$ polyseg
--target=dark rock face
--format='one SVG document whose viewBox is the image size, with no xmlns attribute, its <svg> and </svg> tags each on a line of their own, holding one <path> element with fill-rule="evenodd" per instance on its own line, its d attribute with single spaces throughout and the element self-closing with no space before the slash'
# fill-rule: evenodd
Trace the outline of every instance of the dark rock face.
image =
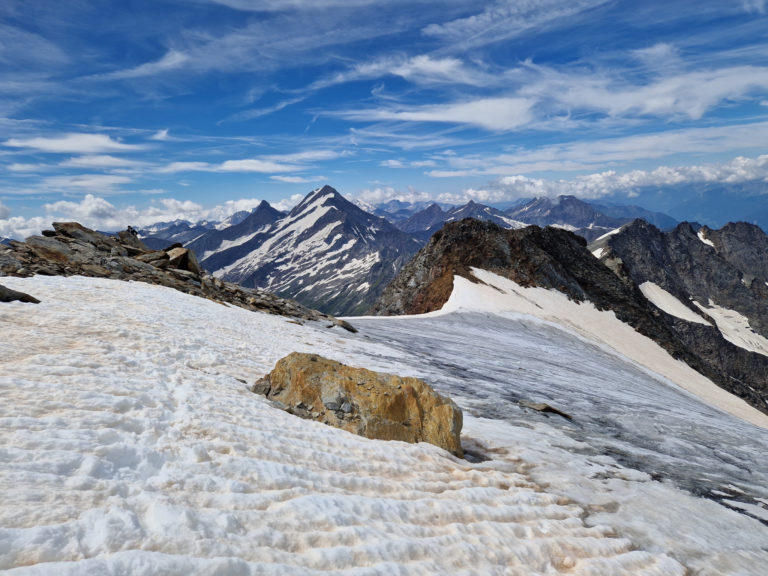
<svg viewBox="0 0 768 576">
<path fill-rule="evenodd" d="M 749 319 L 750 326 L 757 332 L 768 337 L 768 249 L 768 236 L 758 227 L 744 223 L 730 224 L 717 231 L 702 226 L 697 232 L 690 223 L 682 223 L 669 232 L 662 232 L 655 227 L 641 220 L 637 220 L 602 243 L 601 259 L 620 275 L 630 279 L 638 285 L 647 281 L 654 282 L 687 304 L 694 300 L 706 306 L 711 301 L 719 306 L 736 311 Z M 690 304 L 693 311 L 700 311 Z"/>
<path fill-rule="evenodd" d="M 588 251 L 584 239 L 564 230 L 532 226 L 519 230 L 506 230 L 490 223 L 466 220 L 447 226 L 433 237 L 387 288 L 372 309 L 372 313 L 380 315 L 416 314 L 440 309 L 452 293 L 454 274 L 474 281 L 470 268 L 480 268 L 510 279 L 524 286 L 539 286 L 560 291 L 577 301 L 589 300 L 599 309 L 610 310 L 640 333 L 654 340 L 674 357 L 683 361 L 727 390 L 740 396 L 762 411 L 768 412 L 768 357 L 746 351 L 726 341 L 714 326 L 695 325 L 666 314 L 645 299 L 633 278 L 625 273 L 614 273 L 618 266 L 607 267 Z M 652 235 L 635 241 L 647 247 L 646 253 L 657 253 L 661 250 Z M 661 282 L 669 273 L 656 263 L 654 271 Z M 695 241 L 705 248 L 711 248 L 694 236 Z M 695 267 L 695 261 L 689 258 L 689 267 Z M 651 226 L 643 222 L 637 226 Z"/>
<path fill-rule="evenodd" d="M 420 242 L 383 219 L 369 214 L 348 201 L 329 185 L 311 193 L 288 214 L 250 234 L 246 234 L 213 252 L 206 252 L 201 262 L 202 266 L 222 279 L 246 286 L 266 289 L 328 313 L 353 315 L 365 312 L 399 270 L 421 246 Z"/>
<path fill-rule="evenodd" d="M 352 367 L 312 354 L 303 354 L 294 352 L 279 361 L 271 373 L 256 382 L 250 390 L 268 397 L 289 412 L 304 418 L 316 420 L 368 438 L 412 442 L 429 442 L 459 456 L 463 455 L 460 439 L 463 417 L 461 411 L 452 400 L 439 394 L 423 381 L 412 377 L 403 377 Z"/>
<path fill-rule="evenodd" d="M 182 292 L 238 306 L 247 309 L 309 320 L 320 320 L 355 330 L 346 323 L 262 290 L 244 288 L 203 274 L 194 252 L 175 244 L 166 250 L 152 250 L 133 234 L 127 231 L 121 232 L 115 237 L 103 235 L 73 222 L 53 224 L 54 230 L 43 232 L 43 236 L 32 236 L 25 242 L 12 242 L 10 246 L 0 246 L 0 276 L 31 276 L 36 274 L 69 276 L 76 275 L 138 281 L 171 287 Z"/>
<path fill-rule="evenodd" d="M 9 302 L 18 301 L 26 303 L 39 303 L 39 300 L 28 294 L 10 289 L 0 284 L 0 302 Z"/>
</svg>

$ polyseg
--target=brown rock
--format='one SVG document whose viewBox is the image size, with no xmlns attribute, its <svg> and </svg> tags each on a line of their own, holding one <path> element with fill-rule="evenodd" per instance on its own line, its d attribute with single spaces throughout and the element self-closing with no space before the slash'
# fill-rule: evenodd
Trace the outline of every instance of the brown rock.
<svg viewBox="0 0 768 576">
<path fill-rule="evenodd" d="M 174 247 L 167 251 L 169 259 L 168 267 L 186 270 L 195 274 L 201 276 L 203 272 L 197 259 L 193 251 L 182 247 Z"/>
<path fill-rule="evenodd" d="M 304 417 L 321 421 L 368 438 L 432 443 L 459 456 L 463 455 L 460 438 L 463 421 L 462 413 L 452 400 L 436 393 L 428 384 L 417 378 L 399 376 L 350 367 L 316 355 L 295 352 L 279 361 L 271 373 L 254 384 L 252 390 L 286 406 L 288 411 Z"/>
</svg>

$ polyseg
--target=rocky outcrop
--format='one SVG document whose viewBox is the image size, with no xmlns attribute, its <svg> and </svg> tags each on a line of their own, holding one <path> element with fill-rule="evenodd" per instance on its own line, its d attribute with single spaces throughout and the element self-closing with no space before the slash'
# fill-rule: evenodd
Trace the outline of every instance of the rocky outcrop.
<svg viewBox="0 0 768 576">
<path fill-rule="evenodd" d="M 453 289 L 453 277 L 459 275 L 476 282 L 470 268 L 488 270 L 524 286 L 537 286 L 560 291 L 576 301 L 590 300 L 598 309 L 613 311 L 618 318 L 660 345 L 675 358 L 681 360 L 725 389 L 741 397 L 762 411 L 768 412 L 768 357 L 747 351 L 725 340 L 715 326 L 695 325 L 670 315 L 655 307 L 641 294 L 636 276 L 624 269 L 622 261 L 602 243 L 604 255 L 603 263 L 590 253 L 583 238 L 561 229 L 532 226 L 519 230 L 507 230 L 486 222 L 465 220 L 450 224 L 434 235 L 427 246 L 421 250 L 388 287 L 372 309 L 372 313 L 382 315 L 417 314 L 438 310 L 446 303 Z M 652 255 L 669 252 L 656 233 L 646 237 L 633 237 L 643 261 L 643 267 L 654 274 L 648 278 L 677 295 L 666 280 L 676 269 L 666 260 L 655 260 Z M 693 275 L 701 265 L 696 262 L 697 251 L 716 252 L 692 233 L 695 240 L 693 251 L 683 255 L 670 255 L 670 262 L 681 261 Z M 733 292 L 747 289 L 738 273 L 728 276 L 736 286 L 723 286 Z M 717 275 L 719 271 L 705 270 L 702 275 Z M 633 226 L 650 227 L 647 223 L 637 221 Z M 754 282 L 749 290 L 764 290 Z"/>
<path fill-rule="evenodd" d="M 123 231 L 114 236 L 101 234 L 74 222 L 53 223 L 53 230 L 45 230 L 41 236 L 32 236 L 24 242 L 13 241 L 7 246 L 0 246 L 0 276 L 65 275 L 77 275 L 137 281 L 167 286 L 183 292 L 252 310 L 293 317 L 305 320 L 316 320 L 354 330 L 349 324 L 301 305 L 297 302 L 281 298 L 263 290 L 246 288 L 226 282 L 205 274 L 192 251 L 177 243 L 163 250 L 151 250 L 131 231 Z"/>
<path fill-rule="evenodd" d="M 325 423 L 368 438 L 412 442 L 429 442 L 459 456 L 463 455 L 460 440 L 463 414 L 453 401 L 436 393 L 428 384 L 416 378 L 396 376 L 352 367 L 315 355 L 295 352 L 277 362 L 272 372 L 254 384 L 252 390 L 265 396 L 293 414 Z"/>
<path fill-rule="evenodd" d="M 600 258 L 620 276 L 639 284 L 649 281 L 658 285 L 698 313 L 698 309 L 690 302 L 694 300 L 706 306 L 711 301 L 721 307 L 736 311 L 749 319 L 750 327 L 768 338 L 768 257 L 768 237 L 759 227 L 745 223 L 731 223 L 717 231 L 705 227 L 698 228 L 685 221 L 667 233 L 641 220 L 637 220 L 592 248 L 599 249 Z"/>
<path fill-rule="evenodd" d="M 39 300 L 28 294 L 10 289 L 0 284 L 0 302 L 9 302 L 18 301 L 26 303 L 39 303 Z"/>
</svg>

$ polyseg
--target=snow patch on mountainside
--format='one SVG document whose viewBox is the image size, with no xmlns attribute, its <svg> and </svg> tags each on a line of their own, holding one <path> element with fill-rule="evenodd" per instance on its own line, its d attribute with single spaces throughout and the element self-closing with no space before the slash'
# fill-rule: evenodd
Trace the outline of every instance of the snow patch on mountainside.
<svg viewBox="0 0 768 576">
<path fill-rule="evenodd" d="M 251 233 L 232 240 L 223 240 L 215 249 L 209 250 L 203 253 L 199 258 L 202 260 L 218 252 L 244 244 L 268 228 L 267 225 Z"/>
<path fill-rule="evenodd" d="M 440 313 L 447 313 L 460 310 L 476 310 L 492 312 L 509 311 L 527 314 L 559 324 L 593 341 L 600 342 L 640 365 L 667 378 L 685 390 L 696 395 L 707 403 L 763 428 L 768 428 L 768 415 L 757 410 L 738 397 L 725 391 L 681 361 L 675 360 L 662 348 L 650 339 L 638 333 L 630 326 L 618 320 L 613 312 L 597 310 L 591 302 L 576 303 L 560 292 L 537 287 L 523 287 L 512 281 L 484 270 L 472 268 L 472 275 L 485 284 L 475 284 L 460 276 L 455 276 L 453 292 Z"/>
<path fill-rule="evenodd" d="M 700 229 L 697 233 L 697 236 L 701 242 L 705 244 L 714 248 L 715 246 L 713 242 L 705 237 L 703 230 Z"/>
<path fill-rule="evenodd" d="M 644 296 L 657 307 L 667 313 L 678 318 L 691 322 L 710 325 L 705 319 L 687 307 L 674 296 L 653 282 L 644 282 L 639 287 Z"/>
<path fill-rule="evenodd" d="M 707 315 L 714 320 L 718 328 L 725 339 L 734 344 L 749 351 L 754 352 L 768 356 L 768 339 L 754 332 L 750 326 L 748 318 L 735 311 L 720 307 L 710 300 L 707 307 L 698 302 L 693 303 Z"/>
</svg>

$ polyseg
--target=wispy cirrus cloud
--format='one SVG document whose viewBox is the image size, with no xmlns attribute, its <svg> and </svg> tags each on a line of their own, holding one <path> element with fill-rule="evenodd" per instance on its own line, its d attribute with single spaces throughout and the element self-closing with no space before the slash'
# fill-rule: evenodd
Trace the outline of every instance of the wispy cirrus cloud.
<svg viewBox="0 0 768 576">
<path fill-rule="evenodd" d="M 486 98 L 453 103 L 378 108 L 367 110 L 355 110 L 340 112 L 334 114 L 348 119 L 372 122 L 379 121 L 396 121 L 446 123 L 474 126 L 493 131 L 516 129 L 528 123 L 533 119 L 532 109 L 534 101 L 525 98 L 503 97 L 501 98 Z"/>
<path fill-rule="evenodd" d="M 76 175 L 64 175 L 48 177 L 43 180 L 43 186 L 50 191 L 56 191 L 69 192 L 74 190 L 79 191 L 92 191 L 102 193 L 112 193 L 116 191 L 123 185 L 133 182 L 132 178 L 128 176 L 115 175 L 109 174 L 80 174 Z"/>
<path fill-rule="evenodd" d="M 155 169 L 155 172 L 166 174 L 184 172 L 222 172 L 260 173 L 267 174 L 286 172 L 296 172 L 306 170 L 316 162 L 333 159 L 343 154 L 336 151 L 318 149 L 279 155 L 267 155 L 260 157 L 227 160 L 219 163 L 213 163 L 197 161 L 179 161 L 170 163 Z"/>
<path fill-rule="evenodd" d="M 147 164 L 142 161 L 126 159 L 110 155 L 87 155 L 85 156 L 74 157 L 60 163 L 58 166 L 74 168 L 99 169 L 116 169 L 137 168 Z"/>
<path fill-rule="evenodd" d="M 573 16 L 607 2 L 607 0 L 498 0 L 490 5 L 486 5 L 481 11 L 473 15 L 438 24 L 431 24 L 423 29 L 423 35 L 438 38 L 458 48 L 465 49 L 472 46 L 481 46 L 513 38 L 533 29 L 553 24 L 566 25 Z"/>
<path fill-rule="evenodd" d="M 762 95 L 768 88 L 768 67 L 758 66 L 741 66 L 683 72 L 659 77 L 641 84 L 622 81 L 617 75 L 602 71 L 592 73 L 562 72 L 549 68 L 530 65 L 532 75 L 517 93 L 522 97 L 533 98 L 558 112 L 579 111 L 598 111 L 614 117 L 641 116 L 671 119 L 683 117 L 692 120 L 700 119 L 709 111 L 725 102 Z"/>
<path fill-rule="evenodd" d="M 129 79 L 150 77 L 174 71 L 183 67 L 190 59 L 189 54 L 176 50 L 170 50 L 157 60 L 144 63 L 132 68 L 114 71 L 103 75 L 102 79 Z"/>
<path fill-rule="evenodd" d="M 129 144 L 118 141 L 105 134 L 70 133 L 48 137 L 42 136 L 30 138 L 11 138 L 3 143 L 5 147 L 25 149 L 49 153 L 72 154 L 96 154 L 114 152 L 123 152 L 138 151 L 144 149 L 143 145 Z"/>
<path fill-rule="evenodd" d="M 310 177 L 292 176 L 278 175 L 274 175 L 269 178 L 275 181 L 291 184 L 299 184 L 321 182 L 326 180 L 325 176 Z"/>
<path fill-rule="evenodd" d="M 691 128 L 612 138 L 599 138 L 592 140 L 572 140 L 559 144 L 536 147 L 514 147 L 500 154 L 434 154 L 430 159 L 437 163 L 436 169 L 426 171 L 427 175 L 438 178 L 455 178 L 473 176 L 499 176 L 549 172 L 571 172 L 620 167 L 642 161 L 656 160 L 682 153 L 702 155 L 764 149 L 764 142 L 768 140 L 768 121 L 747 124 L 701 128 Z"/>
</svg>

